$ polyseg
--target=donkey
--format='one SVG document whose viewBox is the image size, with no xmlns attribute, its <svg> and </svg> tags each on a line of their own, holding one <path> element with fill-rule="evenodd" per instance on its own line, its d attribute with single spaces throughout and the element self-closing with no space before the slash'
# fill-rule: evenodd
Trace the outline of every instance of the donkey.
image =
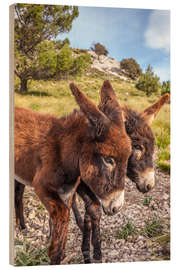
<svg viewBox="0 0 180 270">
<path fill-rule="evenodd" d="M 153 188 L 155 184 L 155 174 L 153 164 L 154 140 L 154 136 L 150 126 L 155 117 L 164 104 L 169 101 L 169 94 L 164 94 L 157 102 L 140 113 L 137 112 L 126 107 L 123 108 L 123 115 L 127 133 L 131 140 L 132 147 L 132 151 L 128 161 L 127 176 L 134 182 L 135 182 L 138 190 L 143 193 L 147 192 Z M 85 209 L 84 224 L 77 207 L 75 195 L 72 206 L 76 221 L 83 234 L 82 251 L 85 263 L 90 263 L 90 244 L 91 232 L 92 234 L 92 244 L 94 248 L 94 253 L 93 258 L 101 263 L 102 259 L 100 233 L 100 226 L 101 210 L 99 201 L 88 187 L 83 182 L 77 187 L 77 192 L 84 201 L 85 203 Z M 101 101 L 99 108 L 105 115 L 109 115 L 110 102 L 111 103 L 117 102 L 116 96 L 109 82 L 108 89 L 105 89 L 104 84 L 101 90 Z M 106 165 L 113 168 L 113 160 L 109 158 L 109 164 Z"/>
<path fill-rule="evenodd" d="M 107 215 L 113 215 L 121 210 L 124 200 L 124 184 L 126 173 L 128 159 L 131 153 L 131 143 L 126 131 L 122 116 L 122 109 L 116 101 L 114 106 L 107 104 L 109 114 L 108 116 L 95 106 L 78 88 L 74 83 L 70 83 L 70 88 L 81 111 L 75 111 L 69 116 L 62 118 L 42 114 L 21 108 L 15 108 L 15 198 L 16 220 L 19 225 L 23 227 L 22 217 L 23 206 L 19 207 L 18 196 L 22 201 L 22 191 L 25 185 L 29 185 L 33 187 L 35 192 L 48 211 L 52 228 L 51 243 L 48 252 L 50 258 L 51 264 L 58 264 L 63 260 L 69 220 L 70 207 L 72 203 L 71 199 L 79 183 L 80 178 L 93 193 L 101 204 L 104 210 Z M 113 168 L 104 164 L 110 164 L 113 159 Z"/>
</svg>

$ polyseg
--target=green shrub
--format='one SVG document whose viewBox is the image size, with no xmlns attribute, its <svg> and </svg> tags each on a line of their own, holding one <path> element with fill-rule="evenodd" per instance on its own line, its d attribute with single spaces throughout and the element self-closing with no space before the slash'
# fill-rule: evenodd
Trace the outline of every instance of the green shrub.
<svg viewBox="0 0 180 270">
<path fill-rule="evenodd" d="M 105 46 L 100 43 L 96 43 L 91 47 L 91 51 L 92 49 L 98 56 L 102 55 L 106 55 L 104 56 L 108 55 L 109 52 L 108 51 L 105 47 Z"/>
<path fill-rule="evenodd" d="M 149 65 L 145 73 L 140 76 L 137 85 L 136 83 L 136 88 L 146 93 L 147 97 L 148 96 L 152 95 L 152 93 L 158 93 L 160 86 L 159 77 L 156 75 L 154 73 L 151 66 Z"/>
<path fill-rule="evenodd" d="M 166 94 L 164 93 L 169 93 L 170 95 L 170 81 L 163 81 L 162 85 L 161 94 L 162 95 Z"/>
<path fill-rule="evenodd" d="M 67 77 L 70 73 L 70 71 L 73 65 L 73 60 L 72 53 L 71 49 L 70 49 L 68 44 L 65 44 L 62 48 L 57 56 L 57 60 L 56 75 L 58 79 L 67 78 Z"/>
<path fill-rule="evenodd" d="M 88 53 L 84 53 L 79 56 L 75 58 L 74 57 L 73 65 L 72 65 L 70 73 L 73 75 L 81 75 L 86 68 L 90 65 L 91 61 L 91 57 Z"/>
<path fill-rule="evenodd" d="M 139 64 L 137 63 L 135 59 L 131 58 L 126 58 L 128 59 L 123 59 L 120 63 L 120 68 L 124 70 L 128 73 L 130 78 L 134 80 L 136 80 L 142 73 L 142 69 L 141 69 Z"/>
</svg>

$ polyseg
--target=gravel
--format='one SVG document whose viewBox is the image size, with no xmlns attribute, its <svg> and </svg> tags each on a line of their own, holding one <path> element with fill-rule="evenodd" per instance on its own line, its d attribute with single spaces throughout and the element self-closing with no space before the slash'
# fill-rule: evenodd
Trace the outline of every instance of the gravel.
<svg viewBox="0 0 180 270">
<path fill-rule="evenodd" d="M 170 179 L 169 175 L 161 171 L 157 167 L 156 172 L 156 185 L 153 190 L 145 194 L 139 193 L 134 184 L 127 178 L 125 189 L 125 202 L 124 206 L 120 212 L 114 216 L 107 216 L 102 213 L 101 226 L 102 246 L 103 262 L 151 261 L 149 260 L 163 259 L 165 254 L 170 253 L 170 247 L 165 246 L 153 241 L 145 235 L 141 233 L 145 228 L 147 222 L 151 222 L 154 220 L 162 220 L 162 226 L 163 234 L 169 233 L 170 223 Z M 19 241 L 25 241 L 35 248 L 41 249 L 49 245 L 49 220 L 48 213 L 30 187 L 25 187 L 24 204 L 25 221 L 27 229 L 20 232 L 16 226 L 14 233 L 15 243 L 15 250 L 16 252 L 21 249 L 22 245 L 19 245 Z M 77 252 L 73 259 L 71 259 L 69 263 L 83 263 L 83 259 L 81 251 L 82 235 L 76 223 L 72 212 L 71 215 L 67 242 L 66 247 L 66 254 L 67 256 L 74 252 Z M 128 222 L 131 223 L 135 227 L 136 231 L 125 239 L 119 239 L 119 233 Z M 148 207 L 142 204 L 145 197 L 153 197 Z M 84 214 L 84 205 L 80 198 L 78 198 L 78 202 L 81 214 Z"/>
</svg>

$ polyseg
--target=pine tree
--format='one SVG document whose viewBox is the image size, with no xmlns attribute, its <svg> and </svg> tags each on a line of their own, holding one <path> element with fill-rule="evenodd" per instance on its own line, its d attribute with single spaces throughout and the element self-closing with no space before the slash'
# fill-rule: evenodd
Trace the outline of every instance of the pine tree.
<svg viewBox="0 0 180 270">
<path fill-rule="evenodd" d="M 65 44 L 62 49 L 61 49 L 59 54 L 57 56 L 57 60 L 56 75 L 58 79 L 62 79 L 63 78 L 67 79 L 68 75 L 69 75 L 72 68 L 73 64 L 74 61 L 72 56 L 72 52 L 68 45 L 69 44 Z"/>
<path fill-rule="evenodd" d="M 163 81 L 162 86 L 161 95 L 166 94 L 164 93 L 169 93 L 170 95 L 170 81 L 169 80 L 167 81 Z"/>
<path fill-rule="evenodd" d="M 145 92 L 147 96 L 149 96 L 153 93 L 157 93 L 160 88 L 159 76 L 158 78 L 158 76 L 154 74 L 152 67 L 149 64 L 148 66 L 145 73 L 142 74 L 139 78 L 139 80 L 137 84 L 136 83 L 136 88 L 140 90 Z"/>
</svg>

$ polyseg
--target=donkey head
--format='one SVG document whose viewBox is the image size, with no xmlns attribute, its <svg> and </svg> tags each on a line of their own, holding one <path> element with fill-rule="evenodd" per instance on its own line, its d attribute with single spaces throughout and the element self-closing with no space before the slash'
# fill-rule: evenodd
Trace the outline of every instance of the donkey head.
<svg viewBox="0 0 180 270">
<path fill-rule="evenodd" d="M 137 187 L 139 191 L 143 192 L 147 192 L 153 188 L 155 184 L 155 173 L 153 165 L 154 142 L 154 138 L 153 133 L 150 126 L 155 117 L 164 104 L 169 100 L 169 95 L 165 94 L 154 104 L 146 109 L 142 113 L 137 113 L 127 108 L 124 108 L 124 115 L 126 119 L 125 124 L 127 132 L 131 140 L 132 144 L 132 152 L 128 162 L 127 176 L 133 181 L 135 182 Z"/>
<path fill-rule="evenodd" d="M 127 164 L 131 151 L 131 144 L 129 138 L 126 133 L 122 115 L 122 111 L 118 102 L 111 98 L 109 94 L 109 82 L 105 81 L 102 90 L 105 102 L 104 106 L 110 114 L 107 116 L 101 111 L 79 90 L 75 84 L 70 84 L 71 90 L 87 121 L 87 128 L 83 137 L 80 151 L 79 160 L 80 175 L 82 180 L 87 184 L 100 201 L 106 214 L 111 215 L 119 211 L 123 204 L 124 200 L 124 183 L 126 174 Z"/>
</svg>

